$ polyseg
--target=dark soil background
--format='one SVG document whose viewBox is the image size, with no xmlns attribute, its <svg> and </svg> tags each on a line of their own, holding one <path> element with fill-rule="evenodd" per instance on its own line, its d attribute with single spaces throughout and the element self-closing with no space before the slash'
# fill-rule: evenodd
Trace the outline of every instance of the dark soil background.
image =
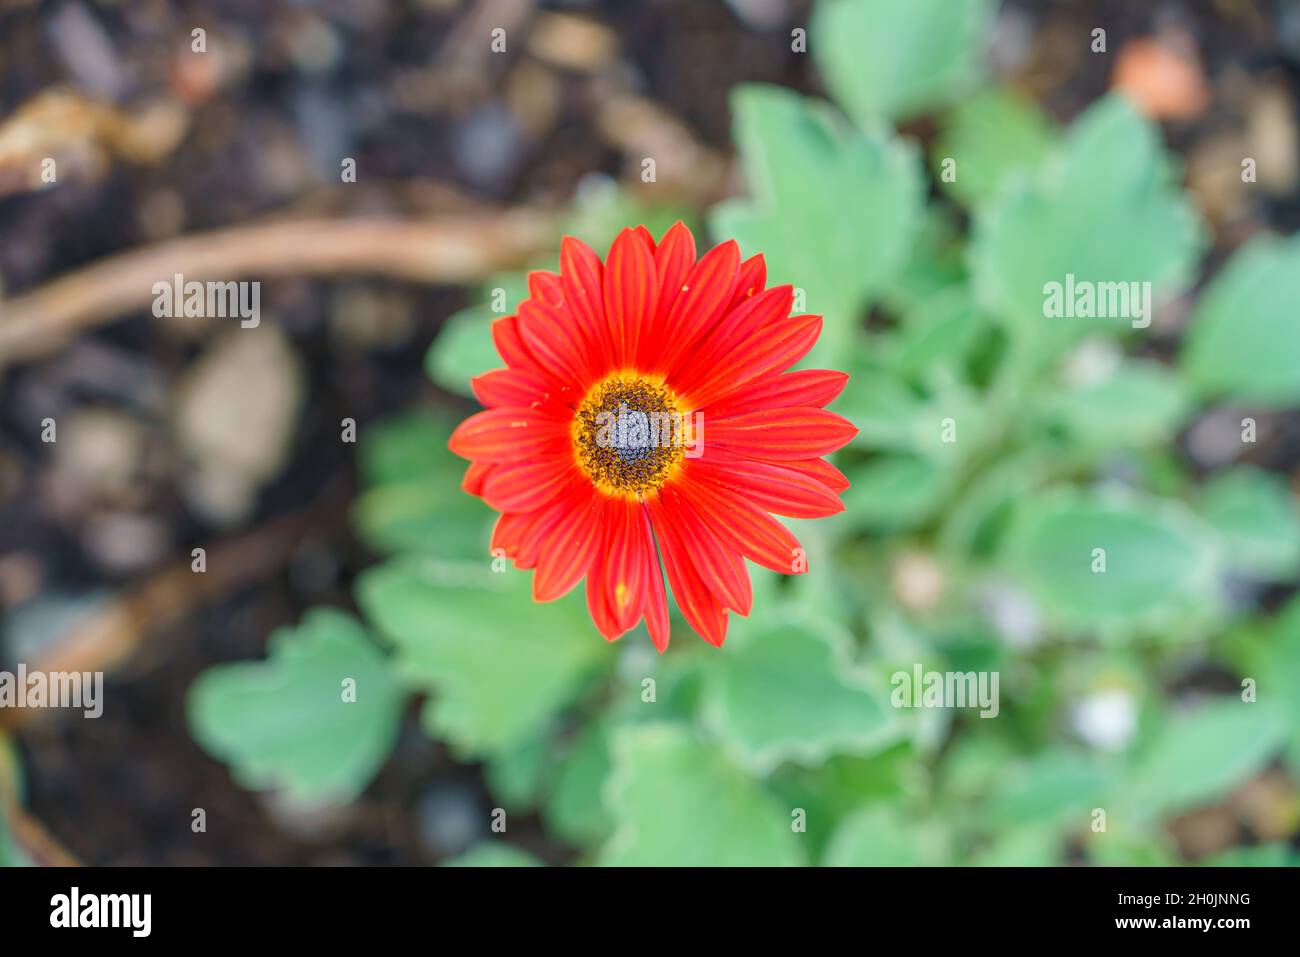
<svg viewBox="0 0 1300 957">
<path fill-rule="evenodd" d="M 202 368 L 241 360 L 217 354 L 215 330 L 171 328 L 142 312 L 101 326 L 40 358 L 0 367 L 0 603 L 6 610 L 0 664 L 29 659 L 191 554 L 230 541 L 267 558 L 267 573 L 214 594 L 178 597 L 170 615 L 143 605 L 139 643 L 110 676 L 101 720 L 46 713 L 16 729 L 28 814 L 72 855 L 89 864 L 432 864 L 474 841 L 492 803 L 477 768 L 460 766 L 418 732 L 413 714 L 396 754 L 364 797 L 348 810 L 302 814 L 246 792 L 190 740 L 182 713 L 186 687 L 213 662 L 261 657 L 268 633 L 318 603 L 349 607 L 352 577 L 373 560 L 350 535 L 346 511 L 355 480 L 355 446 L 338 442 L 338 421 L 351 416 L 360 426 L 417 401 L 468 406 L 431 386 L 421 371 L 425 349 L 471 291 L 382 280 L 283 279 L 263 283 L 264 324 L 283 331 L 282 381 L 301 375 L 298 395 L 259 395 L 267 414 L 245 424 L 265 463 L 252 474 L 212 476 L 187 453 L 213 404 L 182 412 Z M 806 24 L 809 3 L 774 0 L 669 0 L 535 3 L 528 0 L 378 2 L 0 2 L 0 123 L 52 87 L 108 107 L 146 145 L 122 146 L 123 135 L 85 133 L 61 161 L 58 186 L 33 190 L 0 161 L 0 295 L 14 296 L 109 255 L 204 230 L 293 213 L 429 218 L 498 206 L 561 207 L 592 174 L 633 182 L 644 142 L 684 142 L 697 160 L 662 176 L 651 201 L 707 203 L 740 186 L 729 170 L 729 87 L 756 80 L 821 92 L 809 57 L 790 52 L 789 30 Z M 1112 52 L 1131 38 L 1171 30 L 1196 45 L 1212 100 L 1200 117 L 1165 124 L 1217 239 L 1213 263 L 1256 228 L 1300 229 L 1295 173 L 1248 199 L 1207 173 L 1227 141 L 1244 136 L 1293 154 L 1300 57 L 1300 6 L 1278 2 L 1016 2 L 1005 4 L 991 56 L 997 70 L 1065 121 L 1108 89 L 1115 56 L 1090 56 L 1077 39 L 1104 25 Z M 529 822 L 531 836 L 513 838 L 554 863 L 571 858 Z M 486 34 L 508 24 L 508 53 L 489 55 Z M 207 30 L 208 56 L 189 56 L 191 29 Z M 357 183 L 339 184 L 340 157 L 357 159 Z M 289 429 L 275 427 L 276 409 L 302 401 Z M 59 442 L 40 441 L 44 418 L 58 421 Z M 207 833 L 191 833 L 192 809 L 206 809 Z M 926 139 L 934 131 L 924 121 L 907 131 Z"/>
</svg>

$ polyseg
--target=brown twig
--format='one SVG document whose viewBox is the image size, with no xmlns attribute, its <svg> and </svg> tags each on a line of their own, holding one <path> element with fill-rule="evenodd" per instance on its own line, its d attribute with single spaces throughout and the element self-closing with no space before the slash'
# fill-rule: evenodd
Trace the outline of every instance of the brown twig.
<svg viewBox="0 0 1300 957">
<path fill-rule="evenodd" d="M 17 803 L 10 802 L 6 807 L 5 813 L 11 835 L 33 865 L 45 867 L 55 866 L 60 867 L 81 866 L 81 862 L 55 839 L 42 824 Z"/>
<path fill-rule="evenodd" d="M 33 817 L 20 805 L 16 763 L 6 759 L 7 755 L 17 757 L 5 733 L 0 730 L 0 824 L 33 864 L 40 866 L 79 866 L 80 862 L 71 854 Z M 5 840 L 5 836 L 0 834 L 0 841 Z"/>
<path fill-rule="evenodd" d="M 347 511 L 335 502 L 285 517 L 215 546 L 208 553 L 205 573 L 194 572 L 188 559 L 159 572 L 124 595 L 112 600 L 61 638 L 35 662 L 28 664 L 28 671 L 55 672 L 106 671 L 128 659 L 139 648 L 145 638 L 178 621 L 191 611 L 274 572 L 288 560 L 305 532 L 323 517 L 341 521 Z M 20 727 L 42 711 L 20 707 L 0 710 L 0 733 Z"/>
<path fill-rule="evenodd" d="M 81 330 L 143 307 L 154 299 L 153 285 L 182 273 L 186 281 L 233 280 L 248 276 L 371 274 L 419 282 L 463 283 L 481 280 L 493 272 L 523 264 L 539 255 L 553 240 L 553 220 L 534 210 L 417 222 L 344 219 L 299 220 L 235 227 L 183 238 L 124 253 L 76 271 L 0 305 L 0 366 L 53 352 Z"/>
</svg>

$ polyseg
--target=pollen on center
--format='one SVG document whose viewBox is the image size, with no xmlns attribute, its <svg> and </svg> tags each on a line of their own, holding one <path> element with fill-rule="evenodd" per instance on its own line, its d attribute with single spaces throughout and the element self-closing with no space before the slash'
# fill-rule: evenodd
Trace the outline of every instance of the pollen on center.
<svg viewBox="0 0 1300 957">
<path fill-rule="evenodd" d="M 593 386 L 578 408 L 572 430 L 576 461 L 598 489 L 608 495 L 636 499 L 661 487 L 679 465 L 684 456 L 690 422 L 679 407 L 671 390 L 655 378 L 633 372 L 617 372 Z"/>
</svg>

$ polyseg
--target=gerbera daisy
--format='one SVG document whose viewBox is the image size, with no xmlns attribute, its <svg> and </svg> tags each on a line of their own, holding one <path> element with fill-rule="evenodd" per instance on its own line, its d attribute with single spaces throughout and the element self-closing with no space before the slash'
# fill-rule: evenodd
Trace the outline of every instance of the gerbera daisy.
<svg viewBox="0 0 1300 957">
<path fill-rule="evenodd" d="M 724 242 L 697 259 L 692 232 L 679 222 L 657 244 L 644 225 L 620 232 L 604 264 L 590 247 L 571 237 L 562 242 L 559 273 L 531 272 L 528 297 L 515 314 L 494 321 L 491 334 L 506 366 L 473 379 L 474 393 L 486 408 L 460 424 L 448 442 L 452 451 L 471 461 L 462 487 L 501 513 L 491 539 L 493 554 L 510 557 L 518 568 L 534 570 L 534 599 L 547 602 L 568 593 L 585 575 L 589 610 L 599 631 L 611 641 L 645 620 L 650 637 L 661 652 L 669 645 L 669 617 L 663 569 L 684 618 L 709 644 L 723 645 L 729 609 L 747 616 L 753 599 L 744 558 L 780 573 L 798 574 L 808 567 L 797 539 L 769 513 L 801 518 L 823 517 L 844 509 L 838 496 L 850 483 L 821 457 L 844 446 L 857 432 L 849 421 L 823 408 L 844 389 L 846 374 L 819 370 L 785 371 L 806 355 L 821 333 L 820 316 L 792 315 L 793 287 L 765 288 L 766 270 L 761 254 L 742 262 L 736 242 Z"/>
</svg>

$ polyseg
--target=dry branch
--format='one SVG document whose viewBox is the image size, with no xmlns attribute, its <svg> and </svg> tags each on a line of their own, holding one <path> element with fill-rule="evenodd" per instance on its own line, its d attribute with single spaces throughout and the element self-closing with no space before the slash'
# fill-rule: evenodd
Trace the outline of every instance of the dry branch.
<svg viewBox="0 0 1300 957">
<path fill-rule="evenodd" d="M 231 228 L 186 237 L 114 256 L 0 304 L 0 366 L 41 356 L 59 348 L 80 331 L 144 307 L 152 301 L 154 284 L 182 273 L 187 281 L 258 279 L 292 275 L 374 275 L 430 283 L 463 283 L 479 281 L 495 271 L 521 265 L 540 254 L 554 239 L 552 218 L 537 212 L 523 211 L 414 222 L 384 220 L 324 219 L 280 222 Z"/>
<path fill-rule="evenodd" d="M 210 548 L 205 573 L 195 573 L 187 559 L 159 572 L 124 595 L 110 601 L 74 627 L 29 665 L 29 672 L 84 672 L 109 671 L 135 654 L 146 638 L 181 620 L 196 609 L 213 602 L 249 584 L 266 578 L 285 564 L 309 528 L 319 531 L 320 521 L 342 522 L 347 511 L 335 501 L 303 512 L 292 514 Z M 46 710 L 19 707 L 0 710 L 0 733 L 20 727 Z"/>
</svg>

